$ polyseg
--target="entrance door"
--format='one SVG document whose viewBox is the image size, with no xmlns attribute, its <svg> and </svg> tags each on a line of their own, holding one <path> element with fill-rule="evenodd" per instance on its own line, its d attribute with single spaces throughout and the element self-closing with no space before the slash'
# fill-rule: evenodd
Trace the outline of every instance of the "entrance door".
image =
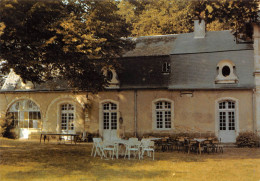
<svg viewBox="0 0 260 181">
<path fill-rule="evenodd" d="M 224 101 L 219 103 L 219 116 L 218 114 L 219 120 L 219 139 L 224 143 L 232 143 L 236 142 L 236 127 L 235 106 L 235 102 L 231 101 Z"/>
<path fill-rule="evenodd" d="M 117 112 L 117 105 L 113 103 L 106 103 L 104 104 L 103 105 L 103 139 L 105 140 L 109 140 L 117 138 L 117 117 L 118 119 Z"/>
<path fill-rule="evenodd" d="M 75 112 L 74 105 L 70 104 L 64 104 L 62 105 L 61 106 L 61 133 L 68 134 L 75 134 L 74 123 L 75 115 L 74 110 Z M 64 136 L 63 138 L 66 140 L 70 140 L 70 137 Z"/>
<path fill-rule="evenodd" d="M 20 126 L 19 133 L 19 138 L 22 139 L 28 139 L 29 137 L 29 121 L 28 112 L 22 111 L 20 111 L 19 113 L 18 111 L 19 121 L 20 119 L 19 124 L 19 128 Z"/>
</svg>

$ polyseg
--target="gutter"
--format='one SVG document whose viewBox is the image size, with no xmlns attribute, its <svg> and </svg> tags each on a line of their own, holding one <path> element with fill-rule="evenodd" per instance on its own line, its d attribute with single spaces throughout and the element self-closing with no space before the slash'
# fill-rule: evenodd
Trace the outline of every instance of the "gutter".
<svg viewBox="0 0 260 181">
<path fill-rule="evenodd" d="M 137 109 L 137 90 L 135 90 L 134 93 L 134 136 L 137 137 L 137 112 L 138 114 Z"/>
</svg>

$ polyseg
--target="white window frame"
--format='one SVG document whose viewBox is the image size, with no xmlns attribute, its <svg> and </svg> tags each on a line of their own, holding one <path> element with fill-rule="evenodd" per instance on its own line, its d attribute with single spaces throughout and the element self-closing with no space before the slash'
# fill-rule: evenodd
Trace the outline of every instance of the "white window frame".
<svg viewBox="0 0 260 181">
<path fill-rule="evenodd" d="M 116 104 L 117 108 L 115 111 L 117 114 L 117 131 L 119 128 L 119 102 L 115 101 L 111 99 L 106 99 L 102 101 L 99 104 L 99 133 L 102 137 L 103 135 L 103 123 L 104 125 L 103 120 L 103 105 L 107 103 L 111 103 Z"/>
<path fill-rule="evenodd" d="M 220 98 L 215 101 L 215 135 L 218 136 L 219 130 L 220 121 L 219 116 L 219 112 L 223 112 L 223 109 L 219 109 L 219 103 L 226 101 L 230 101 L 235 103 L 235 109 L 231 109 L 235 111 L 235 128 L 236 136 L 240 135 L 239 134 L 239 100 L 231 97 L 223 97 L 225 98 Z M 229 110 L 228 108 L 227 111 Z M 227 127 L 228 129 L 228 124 Z"/>
<path fill-rule="evenodd" d="M 153 128 L 155 130 L 170 130 L 174 129 L 174 102 L 172 100 L 165 98 L 159 98 L 161 99 L 157 99 L 152 102 L 152 112 Z M 167 102 L 171 104 L 171 108 L 169 109 L 160 109 L 163 111 L 169 111 L 170 109 L 171 113 L 171 128 L 165 128 L 165 118 L 163 121 L 163 128 L 157 128 L 157 118 L 156 111 L 157 113 L 156 104 L 159 102 Z"/>
<path fill-rule="evenodd" d="M 75 129 L 75 106 L 72 104 L 68 103 L 64 103 L 64 104 L 60 104 L 60 115 L 61 121 L 60 119 L 61 129 L 63 131 L 74 131 Z M 66 114 L 66 121 L 65 125 L 66 129 L 61 128 L 64 127 L 61 125 L 63 125 L 62 121 L 63 117 L 62 114 Z M 67 108 L 70 106 L 73 106 L 73 110 L 68 110 L 70 109 L 64 110 L 62 110 L 62 108 L 65 104 Z M 71 123 L 70 118 L 70 114 L 74 115 L 73 116 L 73 120 Z M 72 126 L 68 124 L 73 124 L 73 129 L 71 129 Z"/>
<path fill-rule="evenodd" d="M 17 121 L 17 128 L 34 129 L 41 129 L 42 126 L 42 124 L 40 128 L 38 122 L 42 123 L 42 118 L 43 120 L 42 113 L 40 110 L 40 106 L 33 100 L 26 98 L 22 98 L 14 101 L 7 107 L 9 107 L 6 112 L 6 114 L 11 113 L 15 114 L 16 112 L 17 114 L 17 119 L 13 120 L 16 121 Z M 23 120 L 23 122 L 27 121 L 28 122 L 28 126 L 26 127 L 20 127 L 21 118 L 20 116 L 20 112 L 24 112 L 23 113 L 23 118 L 25 114 L 24 113 L 27 113 L 28 117 L 27 120 Z M 35 112 L 37 118 L 32 118 L 32 116 Z M 32 122 L 33 127 L 30 127 L 30 122 Z M 17 103 L 19 102 L 19 107 L 17 107 Z M 30 103 L 31 103 L 33 107 L 30 107 Z"/>
<path fill-rule="evenodd" d="M 59 132 L 71 131 L 72 132 L 74 131 L 75 132 L 77 126 L 76 125 L 76 118 L 77 120 L 76 115 L 77 117 L 76 112 L 76 104 L 74 102 L 68 101 L 61 101 L 63 102 L 59 102 L 57 105 L 57 126 L 56 131 Z M 74 106 L 74 120 L 73 125 L 74 123 L 74 129 L 72 130 L 62 130 L 61 123 L 62 125 L 62 119 L 61 121 L 62 117 L 61 114 L 62 114 L 61 110 L 61 106 L 65 104 L 70 104 Z"/>
</svg>

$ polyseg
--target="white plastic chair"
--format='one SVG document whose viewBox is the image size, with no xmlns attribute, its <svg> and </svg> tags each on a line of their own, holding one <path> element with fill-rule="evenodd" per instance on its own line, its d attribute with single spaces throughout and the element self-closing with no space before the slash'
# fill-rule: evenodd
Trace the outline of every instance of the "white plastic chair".
<svg viewBox="0 0 260 181">
<path fill-rule="evenodd" d="M 138 155 L 139 161 L 140 159 L 140 148 L 141 142 L 137 140 L 139 139 L 135 138 L 130 139 L 132 138 L 130 138 L 127 143 L 126 145 L 126 149 L 124 158 L 126 158 L 126 155 L 128 155 L 128 159 L 130 160 L 131 154 L 132 151 L 134 153 L 134 157 L 136 157 L 137 153 Z"/>
<path fill-rule="evenodd" d="M 143 160 L 145 152 L 148 154 L 146 155 L 150 157 L 152 156 L 151 154 L 153 151 L 153 161 L 154 159 L 154 141 L 151 141 L 147 139 L 142 139 L 141 142 L 141 148 L 140 146 L 141 150 L 141 157 Z"/>
<path fill-rule="evenodd" d="M 111 159 L 112 157 L 112 161 L 114 157 L 118 158 L 117 154 L 116 156 L 117 150 L 117 143 L 109 141 L 105 141 L 107 142 L 103 142 L 102 149 L 103 149 L 104 157 L 107 158 L 107 152 L 109 155 Z"/>
<path fill-rule="evenodd" d="M 105 156 L 103 150 L 102 143 L 102 139 L 100 138 L 93 138 L 93 145 L 92 149 L 91 156 L 94 156 L 95 157 L 97 153 L 99 157 L 100 155 L 101 159 Z"/>
</svg>

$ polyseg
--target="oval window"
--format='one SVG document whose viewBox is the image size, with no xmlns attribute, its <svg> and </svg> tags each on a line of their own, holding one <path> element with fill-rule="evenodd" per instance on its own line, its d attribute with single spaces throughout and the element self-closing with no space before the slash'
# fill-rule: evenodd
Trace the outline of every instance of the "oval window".
<svg viewBox="0 0 260 181">
<path fill-rule="evenodd" d="M 222 69 L 222 74 L 225 78 L 226 77 L 230 75 L 230 70 L 229 66 L 224 66 Z"/>
</svg>

